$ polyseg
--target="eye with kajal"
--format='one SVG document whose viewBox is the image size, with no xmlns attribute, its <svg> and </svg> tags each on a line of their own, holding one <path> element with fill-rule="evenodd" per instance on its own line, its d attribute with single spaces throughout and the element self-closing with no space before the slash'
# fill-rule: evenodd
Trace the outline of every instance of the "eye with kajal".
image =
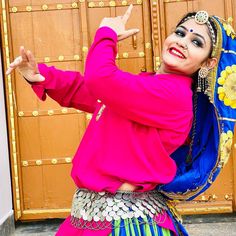
<svg viewBox="0 0 236 236">
<path fill-rule="evenodd" d="M 204 43 L 203 43 L 201 39 L 199 39 L 196 35 L 190 35 L 194 37 L 191 41 L 194 46 L 198 47 L 203 48 Z M 174 32 L 174 33 L 177 37 L 181 37 L 182 38 L 186 37 L 187 33 L 187 31 L 181 28 L 177 28 Z M 192 32 L 190 33 L 192 34 Z"/>
<path fill-rule="evenodd" d="M 174 33 L 178 36 L 183 37 L 184 37 L 186 33 L 182 30 L 178 29 L 176 29 Z"/>
<path fill-rule="evenodd" d="M 192 42 L 195 46 L 200 47 L 202 48 L 203 46 L 203 42 L 199 39 L 195 39 L 193 40 L 192 41 Z"/>
</svg>

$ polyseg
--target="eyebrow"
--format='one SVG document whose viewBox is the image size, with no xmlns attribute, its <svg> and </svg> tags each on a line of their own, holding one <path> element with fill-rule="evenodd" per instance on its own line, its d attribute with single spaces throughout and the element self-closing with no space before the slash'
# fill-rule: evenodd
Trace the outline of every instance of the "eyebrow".
<svg viewBox="0 0 236 236">
<path fill-rule="evenodd" d="M 205 39 L 202 35 L 197 33 L 192 33 L 201 38 L 202 38 L 206 45 L 206 40 Z M 185 27 L 186 26 L 181 25 L 179 26 L 177 26 L 182 28 L 187 31 L 189 30 Z"/>
</svg>

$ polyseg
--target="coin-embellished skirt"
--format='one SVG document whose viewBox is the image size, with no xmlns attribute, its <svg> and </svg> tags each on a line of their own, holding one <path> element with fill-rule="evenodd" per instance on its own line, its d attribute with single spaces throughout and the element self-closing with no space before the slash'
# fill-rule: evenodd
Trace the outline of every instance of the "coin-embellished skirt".
<svg viewBox="0 0 236 236">
<path fill-rule="evenodd" d="M 157 191 L 143 192 L 130 192 L 118 191 L 115 195 L 107 192 L 95 192 L 84 189 L 78 189 L 74 196 L 72 205 L 71 214 L 60 227 L 56 235 L 59 236 L 167 236 L 188 235 L 183 228 L 183 232 L 178 226 L 179 222 L 174 218 L 169 209 L 166 199 Z"/>
</svg>

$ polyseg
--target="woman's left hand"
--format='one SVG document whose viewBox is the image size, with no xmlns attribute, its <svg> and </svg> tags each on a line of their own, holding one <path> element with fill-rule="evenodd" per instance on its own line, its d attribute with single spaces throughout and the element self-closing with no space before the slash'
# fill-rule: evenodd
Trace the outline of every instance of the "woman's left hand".
<svg viewBox="0 0 236 236">
<path fill-rule="evenodd" d="M 123 16 L 119 16 L 110 18 L 104 18 L 101 23 L 100 26 L 100 27 L 104 27 L 104 26 L 108 27 L 112 29 L 117 33 L 118 39 L 119 41 L 129 37 L 139 32 L 139 29 L 131 29 L 127 30 L 126 31 L 125 26 L 131 14 L 133 7 L 133 5 L 131 4 Z"/>
</svg>

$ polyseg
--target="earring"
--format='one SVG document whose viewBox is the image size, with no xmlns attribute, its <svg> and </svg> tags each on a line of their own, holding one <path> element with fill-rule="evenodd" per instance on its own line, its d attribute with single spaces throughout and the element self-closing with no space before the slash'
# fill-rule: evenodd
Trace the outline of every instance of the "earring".
<svg viewBox="0 0 236 236">
<path fill-rule="evenodd" d="M 198 73 L 197 91 L 197 92 L 201 92 L 204 91 L 204 93 L 207 89 L 207 77 L 209 73 L 209 69 L 206 67 L 201 67 Z"/>
</svg>

